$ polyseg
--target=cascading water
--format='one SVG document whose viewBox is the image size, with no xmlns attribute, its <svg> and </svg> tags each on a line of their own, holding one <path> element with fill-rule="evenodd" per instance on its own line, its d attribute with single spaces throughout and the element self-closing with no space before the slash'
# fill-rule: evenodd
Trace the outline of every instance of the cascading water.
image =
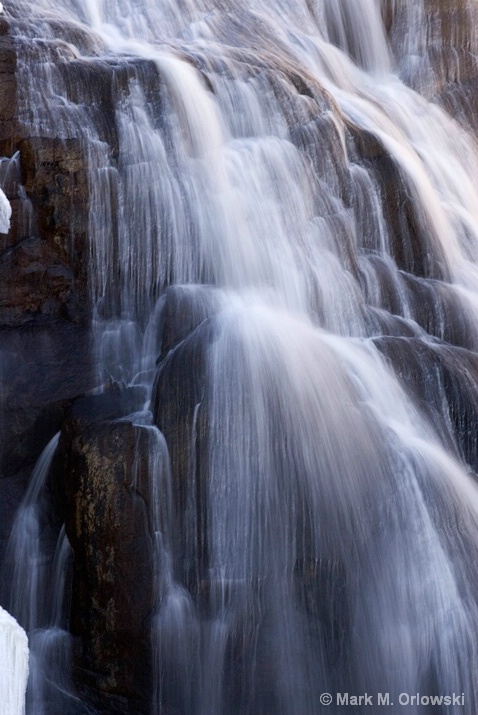
<svg viewBox="0 0 478 715">
<path fill-rule="evenodd" d="M 478 704 L 478 572 L 478 496 L 473 474 L 476 468 L 478 241 L 478 148 L 473 136 L 439 104 L 446 68 L 423 50 L 425 36 L 438 48 L 441 28 L 427 25 L 430 2 L 361 0 L 253 1 L 238 8 L 222 0 L 62 1 L 21 1 L 14 10 L 18 44 L 35 38 L 35 61 L 20 64 L 22 121 L 32 135 L 78 140 L 89 161 L 89 282 L 99 388 L 109 383 L 154 385 L 151 408 L 172 457 L 170 474 L 162 435 L 148 426 L 155 511 L 152 519 L 158 566 L 158 604 L 153 637 L 157 680 L 150 712 L 186 715 L 303 715 L 351 710 L 335 693 L 371 694 L 354 712 L 383 712 L 376 694 L 451 697 L 432 712 L 474 715 Z M 108 128 L 83 90 L 72 88 L 70 65 L 86 73 L 96 61 L 116 75 Z M 409 715 L 429 712 L 425 700 L 399 701 Z M 465 18 L 472 15 L 472 1 L 459 3 Z M 322 693 L 333 693 L 333 708 L 323 707 Z M 393 24 L 388 42 L 381 13 Z M 470 50 L 477 45 L 470 20 Z"/>
<path fill-rule="evenodd" d="M 9 587 L 8 601 L 12 612 L 28 634 L 30 650 L 30 674 L 27 695 L 27 711 L 39 715 L 52 715 L 69 707 L 73 713 L 76 699 L 68 671 L 70 660 L 70 636 L 67 629 L 68 619 L 68 605 L 65 601 L 65 584 L 71 552 L 64 528 L 57 534 L 54 524 L 50 523 L 50 499 L 47 493 L 46 484 L 53 457 L 58 444 L 60 434 L 56 434 L 44 449 L 33 472 L 28 489 L 14 521 L 5 560 L 11 571 L 6 581 Z M 51 545 L 57 541 L 52 560 L 50 559 Z"/>
</svg>

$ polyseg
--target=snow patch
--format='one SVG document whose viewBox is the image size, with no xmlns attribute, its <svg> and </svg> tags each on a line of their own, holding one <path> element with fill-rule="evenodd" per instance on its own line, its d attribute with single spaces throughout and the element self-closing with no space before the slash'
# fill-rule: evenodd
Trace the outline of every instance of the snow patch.
<svg viewBox="0 0 478 715">
<path fill-rule="evenodd" d="M 25 709 L 25 698 L 29 668 L 28 664 L 29 658 L 28 641 L 26 633 L 12 616 L 6 611 L 0 607 L 0 699 L 2 715 L 24 715 Z"/>
<path fill-rule="evenodd" d="M 0 233 L 8 233 L 10 229 L 10 220 L 12 213 L 12 209 L 10 203 L 7 198 L 4 192 L 0 188 Z M 2 11 L 2 7 L 0 2 L 0 14 Z"/>
</svg>

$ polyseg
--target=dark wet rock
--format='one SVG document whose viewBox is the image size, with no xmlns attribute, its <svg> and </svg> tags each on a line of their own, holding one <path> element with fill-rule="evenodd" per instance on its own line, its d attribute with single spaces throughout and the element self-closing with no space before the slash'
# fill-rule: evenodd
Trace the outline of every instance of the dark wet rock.
<svg viewBox="0 0 478 715">
<path fill-rule="evenodd" d="M 11 155 L 14 150 L 15 139 L 18 133 L 17 116 L 17 82 L 16 75 L 17 57 L 13 39 L 9 35 L 10 27 L 9 22 L 2 18 L 0 28 L 0 155 Z"/>
<path fill-rule="evenodd" d="M 294 569 L 294 585 L 299 606 L 306 616 L 312 630 L 319 635 L 324 644 L 327 655 L 332 663 L 339 658 L 344 647 L 344 643 L 351 626 L 351 618 L 346 569 L 342 562 L 324 558 L 318 559 L 302 558 L 297 560 Z"/>
<path fill-rule="evenodd" d="M 383 145 L 382 141 L 371 132 L 363 129 L 349 122 L 346 124 L 347 132 L 347 137 L 351 139 L 352 143 L 348 142 L 349 148 L 356 154 L 358 159 L 363 160 L 377 160 L 389 155 L 389 153 Z"/>
<path fill-rule="evenodd" d="M 0 479 L 0 564 L 2 564 L 2 574 L 4 579 L 5 573 L 9 572 L 10 565 L 4 563 L 5 556 L 5 552 L 17 510 L 25 493 L 30 475 L 30 470 L 27 469 L 9 478 Z M 2 598 L 6 583 L 5 582 L 0 590 Z M 7 607 L 6 598 L 3 598 L 2 606 Z"/>
<path fill-rule="evenodd" d="M 63 413 L 60 426 L 61 432 L 58 449 L 54 459 L 52 470 L 54 487 L 60 511 L 65 512 L 68 500 L 70 461 L 70 453 L 74 442 L 77 436 L 88 430 L 93 434 L 96 425 L 100 425 L 123 419 L 141 409 L 144 403 L 146 395 L 143 387 L 136 387 L 121 389 L 113 388 L 108 391 L 71 400 L 68 406 Z"/>
<path fill-rule="evenodd" d="M 0 325 L 19 325 L 39 316 L 62 316 L 78 322 L 86 319 L 87 301 L 85 248 L 88 223 L 88 193 L 86 152 L 75 139 L 66 142 L 45 137 L 25 137 L 19 122 L 19 100 L 17 89 L 17 65 L 23 49 L 22 43 L 16 43 L 9 34 L 0 37 L 0 108 L 0 153 L 11 157 L 18 151 L 19 162 L 12 161 L 12 169 L 6 178 L 5 189 L 12 206 L 11 230 L 0 238 L 0 271 L 2 288 L 0 298 Z"/>
<path fill-rule="evenodd" d="M 92 363 L 89 331 L 82 327 L 73 325 L 65 321 L 52 321 L 47 315 L 42 323 L 37 322 L 17 328 L 0 328 L 0 477 L 8 477 L 27 469 L 32 469 L 40 453 L 51 437 L 59 430 L 65 409 L 79 396 L 83 395 L 94 387 L 96 378 Z"/>
<path fill-rule="evenodd" d="M 476 327 L 471 310 L 464 310 L 461 296 L 454 286 L 440 281 L 418 279 L 414 276 L 407 274 L 402 274 L 403 282 L 408 294 L 408 298 L 413 309 L 414 320 L 430 335 L 450 345 L 471 350 L 476 348 L 477 342 L 477 334 Z M 450 316 L 454 317 L 450 321 Z"/>
<path fill-rule="evenodd" d="M 58 68 L 64 82 L 66 97 L 72 104 L 87 106 L 91 122 L 100 140 L 106 142 L 112 159 L 117 160 L 119 151 L 116 115 L 122 99 L 128 98 L 132 85 L 139 87 L 152 107 L 157 107 L 160 95 L 160 79 L 157 67 L 153 61 L 139 58 L 117 59 L 93 58 L 75 58 L 71 61 L 59 64 Z"/>
<path fill-rule="evenodd" d="M 171 286 L 164 294 L 164 305 L 161 311 L 161 353 L 158 362 L 164 359 L 170 350 L 183 340 L 199 326 L 218 311 L 220 307 L 220 294 L 214 289 L 207 286 L 193 285 Z"/>
<path fill-rule="evenodd" d="M 120 417 L 136 407 L 143 396 L 136 389 L 122 393 L 115 391 L 77 401 L 69 411 L 64 421 L 58 449 L 52 469 L 52 478 L 60 509 L 64 513 L 66 530 L 74 555 L 74 569 L 71 612 L 71 631 L 75 638 L 74 655 L 74 677 L 80 693 L 102 713 L 123 713 L 128 714 L 148 712 L 152 692 L 151 657 L 151 619 L 154 602 L 154 576 L 147 433 L 126 420 L 111 421 L 110 417 Z"/>
<path fill-rule="evenodd" d="M 132 58 L 102 59 L 92 56 L 100 47 L 79 25 L 65 23 L 57 38 L 39 39 L 38 29 L 13 21 L 5 25 L 5 34 L 0 35 L 0 155 L 11 157 L 18 151 L 20 172 L 14 188 L 7 191 L 13 210 L 10 232 L 0 237 L 0 276 L 3 287 L 0 296 L 0 325 L 17 325 L 45 315 L 65 318 L 77 323 L 87 323 L 89 318 L 88 264 L 90 223 L 90 184 L 95 172 L 113 164 L 118 158 L 118 142 L 116 111 L 121 99 L 129 96 L 133 86 L 139 87 L 152 107 L 157 107 L 159 99 L 159 72 L 154 62 Z M 25 87 L 30 82 L 27 67 L 32 64 L 46 65 L 50 61 L 52 68 L 51 73 L 53 89 L 45 87 L 45 95 L 51 94 L 48 111 L 58 114 L 58 136 L 51 135 L 49 128 L 40 123 L 31 124 L 30 109 L 26 105 Z M 91 56 L 81 58 L 72 48 L 75 44 Z M 111 240 L 113 236 L 104 236 L 99 225 L 96 240 Z M 69 126 L 68 134 L 62 137 L 62 117 Z"/>
<path fill-rule="evenodd" d="M 478 356 L 471 351 L 418 339 L 386 337 L 375 340 L 375 344 L 388 360 L 404 387 L 412 396 L 449 453 L 458 457 L 470 466 L 471 471 L 478 472 Z"/>
<path fill-rule="evenodd" d="M 76 654 L 76 678 L 82 691 L 96 691 L 99 703 L 103 694 L 125 699 L 124 713 L 133 711 L 128 702 L 144 701 L 151 692 L 151 624 L 149 619 L 153 606 L 153 584 L 152 541 L 148 523 L 148 502 L 139 482 L 134 483 L 134 464 L 137 434 L 130 422 L 98 424 L 85 430 L 74 440 L 70 454 L 66 504 L 66 530 L 75 555 L 71 621 L 71 632 L 79 638 Z"/>
<path fill-rule="evenodd" d="M 74 282 L 74 277 L 69 267 L 63 263 L 56 253 L 37 238 L 25 238 L 0 255 L 0 308 L 4 322 L 11 325 L 26 322 L 37 316 L 68 317 L 67 310 L 72 293 Z"/>
<path fill-rule="evenodd" d="M 114 388 L 102 393 L 85 397 L 75 400 L 67 414 L 64 429 L 68 430 L 77 431 L 96 423 L 116 419 L 123 418 L 132 413 L 140 410 L 146 400 L 146 390 L 141 387 L 131 387 L 123 390 Z"/>
<path fill-rule="evenodd" d="M 88 211 L 89 196 L 88 181 L 88 162 L 87 147 L 79 140 L 65 140 L 34 137 L 20 142 L 19 146 L 23 185 L 32 205 L 41 253 L 37 261 L 39 271 L 43 271 L 44 277 L 41 283 L 43 291 L 39 308 L 40 312 L 44 304 L 56 299 L 57 309 L 76 322 L 85 321 L 88 309 L 87 280 L 87 239 L 89 222 Z M 65 280 L 61 293 L 55 292 L 54 277 L 59 271 L 59 266 L 63 267 Z M 36 267 L 32 260 L 26 260 L 24 271 L 20 273 L 17 280 L 21 288 L 25 281 L 25 274 Z M 32 312 L 27 305 L 24 312 Z"/>
<path fill-rule="evenodd" d="M 164 435 L 168 448 L 171 465 L 173 500 L 179 531 L 177 548 L 182 580 L 193 592 L 198 593 L 203 573 L 206 567 L 206 535 L 204 477 L 207 472 L 207 442 L 206 371 L 207 349 L 212 339 L 212 325 L 206 320 L 178 346 L 170 351 L 160 365 L 153 389 L 152 408 L 155 423 Z"/>
<path fill-rule="evenodd" d="M 462 297 L 456 287 L 448 283 L 436 280 L 419 278 L 403 271 L 397 272 L 394 262 L 374 252 L 362 257 L 360 280 L 365 302 L 374 305 L 375 318 L 383 325 L 384 334 L 393 334 L 397 329 L 404 338 L 416 336 L 420 327 L 430 336 L 451 345 L 473 350 L 477 343 L 477 333 L 471 310 L 464 310 Z M 367 283 L 367 271 L 373 267 L 375 283 L 379 286 L 380 308 L 374 303 L 375 297 L 369 294 L 369 287 Z M 398 318 L 401 324 L 392 327 L 391 322 Z M 448 320 L 452 314 L 454 319 Z M 387 332 L 392 328 L 392 333 Z"/>
<path fill-rule="evenodd" d="M 369 166 L 375 174 L 377 183 L 380 189 L 384 216 L 391 235 L 391 253 L 399 269 L 416 276 L 441 280 L 448 280 L 445 257 L 441 256 L 439 247 L 430 243 L 430 238 L 432 234 L 425 215 L 419 214 L 419 204 L 411 199 L 412 188 L 409 187 L 401 170 L 390 156 L 384 155 L 376 158 L 370 162 Z"/>
<path fill-rule="evenodd" d="M 446 85 L 438 94 L 433 97 L 433 101 L 437 103 L 442 107 L 464 127 L 478 136 L 478 70 L 473 77 L 467 81 L 455 82 Z"/>
<path fill-rule="evenodd" d="M 102 169 L 105 161 L 113 160 L 117 148 L 113 108 L 121 93 L 128 94 L 130 81 L 151 79 L 144 92 L 156 95 L 157 69 L 139 61 L 110 64 L 81 61 L 63 39 L 42 42 L 34 38 L 38 28 L 13 41 L 10 24 L 0 21 L 0 154 L 12 158 L 8 167 L 2 163 L 2 184 L 13 209 L 10 232 L 0 235 L 0 477 L 1 522 L 0 553 L 2 557 L 11 524 L 39 453 L 63 424 L 64 433 L 56 463 L 66 468 L 61 476 L 77 475 L 75 457 L 85 447 L 84 467 L 99 480 L 91 488 L 81 481 L 76 492 L 60 490 L 56 481 L 55 495 L 62 510 L 68 505 L 68 532 L 79 556 L 75 574 L 79 597 L 74 599 L 73 624 L 79 639 L 77 666 L 83 690 L 107 713 L 148 711 L 137 703 L 150 692 L 149 667 L 150 651 L 148 618 L 152 605 L 151 569 L 143 555 L 151 551 L 144 496 L 119 486 L 113 495 L 103 489 L 111 459 L 119 459 L 125 475 L 131 473 L 131 444 L 138 438 L 131 426 L 108 429 L 104 421 L 128 414 L 143 405 L 144 393 L 111 391 L 106 397 L 73 402 L 96 386 L 88 324 L 90 317 L 88 290 L 89 183 L 92 172 Z M 109 152 L 99 152 L 82 138 L 35 135 L 19 118 L 24 109 L 17 91 L 18 66 L 35 60 L 48 55 L 63 75 L 68 102 L 86 102 L 98 135 L 111 146 Z M 125 513 L 124 530 L 114 534 L 115 523 L 104 523 L 104 532 L 88 521 L 80 538 L 75 538 L 73 510 L 83 514 L 89 497 L 99 510 L 111 496 Z M 103 576 L 88 560 L 92 553 L 87 536 L 94 526 L 106 549 L 116 549 L 115 573 L 118 565 L 116 600 L 111 608 Z M 113 636 L 106 632 L 104 658 L 100 653 L 101 618 L 116 618 Z M 79 447 L 66 458 L 65 441 L 90 430 Z M 75 43 L 85 51 L 87 34 L 75 27 Z M 128 596 L 133 582 L 138 583 L 137 595 Z M 96 611 L 91 605 L 96 598 L 100 604 Z M 128 452 L 121 463 L 122 447 Z M 94 588 L 90 588 L 92 577 L 97 579 Z M 139 543 L 144 536 L 150 545 Z M 93 470 L 99 462 L 99 475 Z M 85 593 L 85 609 L 81 610 Z M 112 439 L 115 447 L 109 452 Z"/>
</svg>

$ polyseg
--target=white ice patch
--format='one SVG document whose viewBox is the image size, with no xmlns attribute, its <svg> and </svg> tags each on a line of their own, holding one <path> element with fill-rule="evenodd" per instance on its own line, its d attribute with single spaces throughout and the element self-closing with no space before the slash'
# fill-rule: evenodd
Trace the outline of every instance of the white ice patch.
<svg viewBox="0 0 478 715">
<path fill-rule="evenodd" d="M 28 640 L 25 632 L 11 615 L 0 607 L 0 699 L 2 715 L 23 715 L 25 711 L 25 698 L 29 668 L 29 659 Z"/>
<path fill-rule="evenodd" d="M 10 220 L 12 213 L 12 209 L 10 203 L 7 198 L 3 191 L 0 188 L 0 233 L 8 233 L 10 229 Z M 3 7 L 0 2 L 0 14 L 3 10 Z"/>
</svg>

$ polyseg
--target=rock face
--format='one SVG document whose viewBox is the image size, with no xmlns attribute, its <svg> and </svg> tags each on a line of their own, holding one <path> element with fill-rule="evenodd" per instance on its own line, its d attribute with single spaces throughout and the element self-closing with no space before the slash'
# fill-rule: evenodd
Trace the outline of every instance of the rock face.
<svg viewBox="0 0 478 715">
<path fill-rule="evenodd" d="M 88 281 L 88 236 L 91 231 L 90 188 L 96 172 L 114 160 L 118 143 L 114 119 L 114 107 L 118 94 L 126 90 L 130 77 L 142 75 L 146 87 L 154 83 L 157 73 L 140 60 L 123 63 L 78 59 L 66 42 L 74 42 L 81 51 L 91 55 L 99 49 L 92 38 L 77 26 L 59 25 L 57 40 L 46 43 L 25 39 L 33 33 L 27 22 L 19 19 L 0 19 L 0 157 L 0 182 L 12 207 L 11 229 L 7 234 L 0 235 L 0 479 L 28 473 L 48 440 L 59 428 L 64 410 L 72 400 L 92 389 L 96 379 L 91 362 L 90 316 L 91 312 Z M 85 126 L 73 128 L 71 135 L 52 136 L 52 127 L 32 118 L 26 90 L 29 81 L 28 65 L 51 62 L 61 75 L 70 111 L 86 106 L 90 107 L 93 134 L 87 135 Z M 61 102 L 50 110 L 59 113 L 58 131 L 61 135 Z M 10 524 L 7 517 L 1 524 Z"/>
<path fill-rule="evenodd" d="M 0 19 L 0 154 L 5 156 L 0 165 L 0 179 L 13 210 L 10 233 L 0 235 L 0 325 L 16 326 L 47 317 L 61 318 L 86 325 L 90 314 L 87 274 L 91 207 L 90 186 L 96 171 L 106 168 L 118 156 L 118 140 L 114 109 L 122 93 L 127 93 L 129 80 L 134 79 L 141 83 L 146 96 L 157 95 L 158 75 L 154 65 L 143 60 L 107 61 L 93 56 L 101 48 L 79 26 L 57 25 L 57 38 L 45 42 L 25 39 L 36 34 L 27 21 L 18 19 Z M 52 68 L 41 79 L 44 85 L 39 93 L 31 84 L 39 81 L 32 78 L 30 67 L 37 65 Z M 90 58 L 81 60 L 71 48 L 74 44 Z M 30 104 L 36 91 L 39 104 L 34 113 Z M 49 113 L 57 115 L 52 123 Z"/>
<path fill-rule="evenodd" d="M 115 226 L 102 227 L 92 216 L 91 187 L 100 172 L 115 162 L 119 150 L 114 107 L 133 77 L 140 81 L 147 96 L 157 89 L 157 69 L 143 60 L 107 61 L 95 57 L 102 43 L 76 25 L 53 23 L 56 39 L 36 41 L 37 31 L 25 18 L 0 18 L 0 157 L 0 183 L 12 207 L 11 229 L 0 236 L 0 478 L 12 477 L 22 469 L 28 471 L 41 451 L 40 443 L 59 427 L 60 413 L 68 401 L 91 390 L 96 384 L 91 362 L 91 342 L 89 332 L 91 313 L 88 267 L 91 247 L 88 236 L 107 241 L 114 240 Z M 31 66 L 48 67 L 51 71 L 33 81 L 30 70 Z M 80 60 L 71 45 L 90 58 Z M 40 104 L 32 112 L 32 93 Z M 31 83 L 43 82 L 40 93 Z M 25 461 L 20 465 L 14 454 L 19 453 Z M 49 86 L 54 75 L 59 86 Z M 38 435 L 36 446 L 32 428 Z"/>
<path fill-rule="evenodd" d="M 19 325 L 35 320 L 42 316 L 61 317 L 77 322 L 85 322 L 87 315 L 86 269 L 84 252 L 88 225 L 88 193 L 86 148 L 77 140 L 64 141 L 46 136 L 32 136 L 32 130 L 21 121 L 20 66 L 25 63 L 28 55 L 28 44 L 13 41 L 14 28 L 2 19 L 0 43 L 0 75 L 2 89 L 0 119 L 0 152 L 10 159 L 2 159 L 2 169 L 4 190 L 13 207 L 10 233 L 0 235 L 0 325 Z"/>
<path fill-rule="evenodd" d="M 202 477 L 207 473 L 207 442 L 205 373 L 207 348 L 212 338 L 212 327 L 208 319 L 215 311 L 217 303 L 214 295 L 202 290 L 199 302 L 196 294 L 179 290 L 168 291 L 164 313 L 162 358 L 153 390 L 152 405 L 155 422 L 167 441 L 173 477 L 173 501 L 178 527 L 177 555 L 182 571 L 181 578 L 190 589 L 197 592 L 203 579 L 202 571 L 206 569 L 206 525 L 204 521 L 204 485 Z"/>
<path fill-rule="evenodd" d="M 387 337 L 376 340 L 376 345 L 388 360 L 401 380 L 405 389 L 411 392 L 418 401 L 430 424 L 438 432 L 449 453 L 454 455 L 468 465 L 473 473 L 478 474 L 478 450 L 476 426 L 478 419 L 478 359 L 476 353 L 454 346 L 439 344 L 428 344 L 423 341 L 411 338 L 397 338 Z M 445 421 L 438 417 L 446 406 Z"/>
<path fill-rule="evenodd" d="M 150 495 L 147 455 L 147 432 L 127 421 L 111 421 L 138 406 L 138 400 L 145 397 L 134 390 L 124 393 L 112 393 L 77 401 L 69 411 L 63 425 L 59 448 L 53 469 L 55 489 L 65 517 L 66 532 L 75 555 L 71 613 L 71 632 L 76 637 L 74 677 L 81 693 L 103 713 L 147 713 L 152 695 L 151 660 L 151 618 L 154 601 L 154 574 Z"/>
<path fill-rule="evenodd" d="M 424 0 L 424 2 L 385 0 L 382 4 L 382 12 L 399 73 L 404 80 L 423 94 L 441 105 L 460 121 L 476 132 L 478 128 L 477 118 L 477 93 L 478 73 L 477 50 L 478 38 L 476 32 L 478 17 L 478 6 L 465 0 Z"/>
<path fill-rule="evenodd" d="M 86 264 L 84 252 L 87 224 L 88 193 L 85 154 L 76 142 L 63 142 L 58 139 L 32 137 L 20 118 L 19 75 L 27 45 L 14 40 L 15 22 L 2 19 L 0 23 L 0 153 L 5 156 L 0 162 L 0 181 L 12 207 L 11 227 L 8 234 L 0 234 L 0 478 L 27 475 L 49 438 L 59 429 L 64 409 L 71 401 L 94 386 L 87 312 Z M 17 492 L 0 480 L 0 491 Z M 7 528 L 11 519 L 5 518 L 1 524 Z"/>
<path fill-rule="evenodd" d="M 10 35 L 10 24 L 5 18 L 0 18 L 0 122 L 0 155 L 5 156 L 11 156 L 14 152 L 18 137 L 17 82 L 16 78 L 17 56 L 13 41 Z"/>
</svg>

